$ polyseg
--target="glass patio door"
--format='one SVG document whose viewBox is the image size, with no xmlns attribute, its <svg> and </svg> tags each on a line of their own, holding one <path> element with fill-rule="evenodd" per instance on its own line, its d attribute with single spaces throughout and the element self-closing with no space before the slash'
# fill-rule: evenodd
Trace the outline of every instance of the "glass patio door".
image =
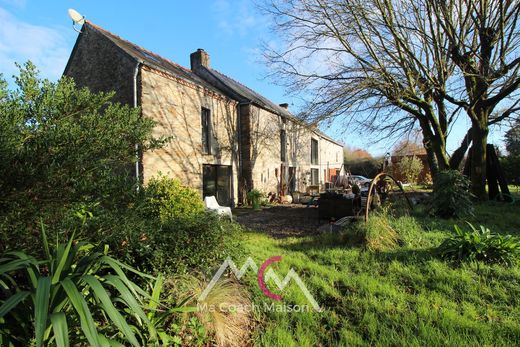
<svg viewBox="0 0 520 347">
<path fill-rule="evenodd" d="M 203 165 L 203 196 L 215 196 L 218 203 L 222 206 L 231 206 L 232 197 L 231 196 L 231 166 L 215 165 Z"/>
</svg>

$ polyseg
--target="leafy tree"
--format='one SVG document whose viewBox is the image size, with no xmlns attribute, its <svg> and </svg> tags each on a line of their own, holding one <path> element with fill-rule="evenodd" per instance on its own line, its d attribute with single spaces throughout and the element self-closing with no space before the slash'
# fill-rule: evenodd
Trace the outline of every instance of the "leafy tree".
<svg viewBox="0 0 520 347">
<path fill-rule="evenodd" d="M 505 157 L 500 158 L 500 162 L 505 174 L 508 183 L 513 185 L 520 186 L 520 154 L 512 155 Z"/>
<path fill-rule="evenodd" d="M 20 71 L 20 75 L 15 79 L 18 89 L 13 91 L 2 88 L 0 103 L 1 116 L 0 127 L 2 133 L 0 171 L 0 188 L 5 196 L 14 197 L 21 193 L 27 198 L 40 201 L 45 200 L 76 201 L 85 197 L 107 201 L 111 192 L 120 200 L 122 196 L 131 194 L 135 189 L 136 180 L 133 171 L 133 165 L 137 159 L 134 145 L 139 144 L 142 151 L 157 147 L 160 143 L 150 135 L 155 122 L 140 116 L 139 110 L 112 103 L 113 93 L 103 93 L 93 94 L 87 89 L 77 89 L 73 81 L 66 76 L 56 83 L 39 79 L 36 68 L 29 62 Z"/>
<path fill-rule="evenodd" d="M 344 148 L 344 161 L 349 162 L 357 160 L 366 159 L 370 159 L 372 158 L 371 154 L 367 151 L 363 149 L 346 146 Z"/>
<path fill-rule="evenodd" d="M 510 156 L 520 155 L 520 118 L 517 118 L 510 129 L 506 132 L 505 137 L 505 142 L 506 148 Z"/>
<path fill-rule="evenodd" d="M 140 152 L 160 146 L 164 139 L 155 139 L 150 135 L 155 122 L 140 116 L 139 110 L 111 102 L 114 93 L 92 93 L 87 89 L 78 89 L 70 78 L 64 77 L 55 83 L 40 79 L 34 65 L 28 61 L 15 79 L 17 88 L 13 90 L 8 89 L 4 80 L 0 81 L 0 189 L 2 196 L 0 203 L 0 236 L 7 239 L 13 228 L 30 225 L 39 219 L 36 215 L 45 213 L 49 223 L 63 218 L 63 211 L 77 204 L 97 205 L 116 208 L 130 202 L 138 185 L 133 169 L 137 159 L 136 144 Z"/>
</svg>

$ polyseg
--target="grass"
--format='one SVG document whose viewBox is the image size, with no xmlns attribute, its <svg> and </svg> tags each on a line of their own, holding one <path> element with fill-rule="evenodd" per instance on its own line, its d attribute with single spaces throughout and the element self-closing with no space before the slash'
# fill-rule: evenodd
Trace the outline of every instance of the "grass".
<svg viewBox="0 0 520 347">
<path fill-rule="evenodd" d="M 302 279 L 324 311 L 301 313 L 262 311 L 255 312 L 260 325 L 254 337 L 255 344 L 261 346 L 343 346 L 347 345 L 410 346 L 512 345 L 520 341 L 520 266 L 507 267 L 481 264 L 465 264 L 458 266 L 437 259 L 431 252 L 453 229 L 453 223 L 464 224 L 459 220 L 439 221 L 429 217 L 419 211 L 410 216 L 390 217 L 386 221 L 398 235 L 399 243 L 373 252 L 352 244 L 348 233 L 323 234 L 318 236 L 301 238 L 274 239 L 264 234 L 252 232 L 248 234 L 245 244 L 247 252 L 259 265 L 271 256 L 280 255 L 283 261 L 270 265 L 281 277 L 293 268 Z M 476 216 L 468 219 L 475 225 L 482 224 L 497 232 L 520 235 L 520 205 L 509 205 L 501 203 L 487 203 L 476 207 Z M 303 305 L 309 303 L 295 284 L 291 283 L 281 292 L 284 304 Z M 259 289 L 254 276 L 248 275 L 247 279 L 253 301 L 259 306 L 272 303 Z"/>
</svg>

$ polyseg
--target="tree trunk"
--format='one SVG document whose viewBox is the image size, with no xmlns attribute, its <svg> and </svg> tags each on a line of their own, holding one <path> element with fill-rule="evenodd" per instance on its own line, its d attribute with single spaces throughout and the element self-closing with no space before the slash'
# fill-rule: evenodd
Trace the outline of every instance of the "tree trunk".
<svg viewBox="0 0 520 347">
<path fill-rule="evenodd" d="M 431 145 L 430 146 L 423 136 L 423 145 L 426 151 L 427 157 L 427 161 L 429 166 L 431 178 L 432 178 L 433 182 L 435 182 L 439 169 L 436 157 Z"/>
<path fill-rule="evenodd" d="M 459 148 L 454 151 L 451 157 L 449 162 L 450 168 L 455 170 L 459 170 L 463 161 L 465 155 L 472 141 L 472 134 L 473 130 L 474 129 L 470 128 L 463 139 Z"/>
<path fill-rule="evenodd" d="M 477 199 L 483 201 L 487 200 L 486 187 L 486 150 L 488 131 L 487 122 L 481 122 L 473 121 L 473 130 L 472 137 L 473 141 L 472 150 L 472 157 L 470 173 L 471 173 L 471 190 Z"/>
<path fill-rule="evenodd" d="M 422 118 L 419 123 L 421 127 L 423 136 L 423 145 L 426 151 L 428 163 L 430 167 L 430 171 L 432 178 L 434 181 L 439 171 L 446 170 L 449 166 L 449 164 L 446 153 L 445 142 L 439 138 L 437 134 L 431 131 L 430 124 Z"/>
</svg>

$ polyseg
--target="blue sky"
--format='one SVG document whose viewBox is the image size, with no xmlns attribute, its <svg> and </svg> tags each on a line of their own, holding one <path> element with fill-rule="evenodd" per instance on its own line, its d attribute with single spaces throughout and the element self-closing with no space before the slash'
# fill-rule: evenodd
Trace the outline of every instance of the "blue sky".
<svg viewBox="0 0 520 347">
<path fill-rule="evenodd" d="M 122 37 L 189 68 L 189 54 L 199 48 L 203 48 L 210 54 L 212 66 L 264 95 L 276 103 L 288 102 L 293 111 L 298 111 L 299 99 L 286 96 L 282 88 L 274 85 L 264 78 L 267 72 L 266 67 L 261 62 L 260 41 L 276 41 L 269 31 L 269 19 L 259 14 L 252 0 L 144 1 L 55 0 L 51 1 L 27 0 L 0 0 L 0 71 L 7 79 L 17 71 L 14 62 L 33 61 L 41 71 L 42 76 L 56 81 L 62 73 L 77 36 L 71 25 L 71 21 L 67 14 L 67 8 L 74 8 L 92 22 Z M 346 132 L 335 124 L 322 130 L 348 146 L 368 149 L 374 155 L 385 153 L 394 141 L 390 141 L 373 144 L 365 135 Z M 470 123 L 462 115 L 453 130 L 448 145 L 449 150 L 455 149 Z M 502 147 L 503 129 L 493 129 L 489 141 Z"/>
</svg>

